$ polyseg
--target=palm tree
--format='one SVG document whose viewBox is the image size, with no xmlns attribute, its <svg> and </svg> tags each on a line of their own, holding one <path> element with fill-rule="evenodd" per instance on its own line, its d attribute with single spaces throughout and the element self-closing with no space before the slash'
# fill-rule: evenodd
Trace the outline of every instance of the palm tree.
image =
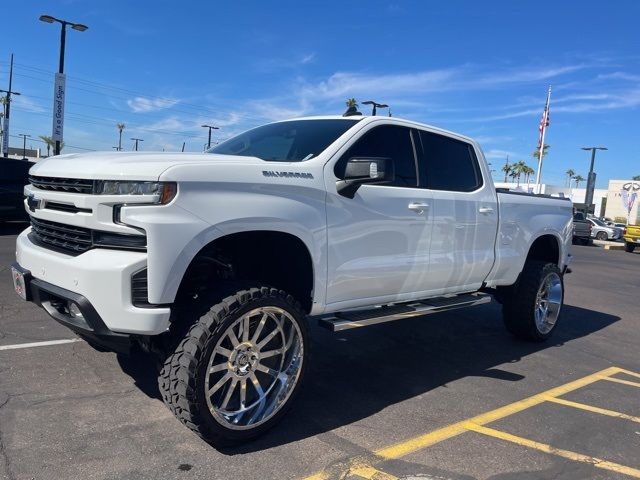
<svg viewBox="0 0 640 480">
<path fill-rule="evenodd" d="M 525 180 L 527 184 L 529 184 L 530 178 L 530 177 L 534 172 L 535 174 L 535 170 L 527 165 L 526 164 L 524 170 Z"/>
<path fill-rule="evenodd" d="M 575 175 L 573 178 L 576 184 L 576 188 L 578 188 L 580 182 L 584 181 L 585 180 L 582 176 L 578 174 L 579 175 Z"/>
<path fill-rule="evenodd" d="M 572 179 L 575 175 L 575 171 L 573 169 L 568 169 L 565 173 L 567 176 L 566 186 L 567 184 L 569 187 Z"/>
<path fill-rule="evenodd" d="M 640 181 L 640 175 L 637 175 L 633 177 L 632 176 L 632 180 L 636 181 Z"/>
<path fill-rule="evenodd" d="M 40 139 L 46 144 L 47 150 L 47 157 L 49 157 L 51 148 L 55 147 L 55 141 L 51 138 L 53 137 L 45 136 L 39 136 Z M 62 144 L 61 147 L 62 149 Z"/>
<path fill-rule="evenodd" d="M 122 149 L 121 142 L 122 144 L 122 133 L 125 128 L 125 124 L 123 123 L 117 123 L 117 128 L 119 132 L 119 136 L 118 151 L 121 151 Z"/>
<path fill-rule="evenodd" d="M 512 165 L 505 163 L 505 164 L 502 168 L 501 166 L 501 171 L 504 172 L 504 182 L 506 183 L 508 178 L 510 175 L 512 171 Z"/>
<path fill-rule="evenodd" d="M 523 174 L 526 174 L 526 170 L 528 167 L 525 163 L 524 161 L 519 161 L 512 165 L 513 171 L 515 175 L 513 175 L 517 180 L 517 185 L 518 187 L 520 183 L 520 179 Z"/>
<path fill-rule="evenodd" d="M 542 151 L 542 155 L 543 159 L 548 153 L 548 149 L 550 148 L 550 145 L 546 144 L 543 147 Z M 533 152 L 532 156 L 537 159 L 539 158 L 539 150 L 537 150 Z"/>
</svg>

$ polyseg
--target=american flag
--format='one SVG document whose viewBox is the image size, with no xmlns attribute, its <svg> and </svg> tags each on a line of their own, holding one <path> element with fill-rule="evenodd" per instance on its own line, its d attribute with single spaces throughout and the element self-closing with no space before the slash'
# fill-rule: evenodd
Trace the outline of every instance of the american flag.
<svg viewBox="0 0 640 480">
<path fill-rule="evenodd" d="M 537 149 L 540 151 L 543 147 L 542 142 L 543 144 L 544 133 L 546 129 L 549 125 L 550 119 L 549 115 L 551 87 L 549 87 L 547 98 L 544 110 L 540 121 L 539 128 L 539 136 L 538 145 Z"/>
</svg>

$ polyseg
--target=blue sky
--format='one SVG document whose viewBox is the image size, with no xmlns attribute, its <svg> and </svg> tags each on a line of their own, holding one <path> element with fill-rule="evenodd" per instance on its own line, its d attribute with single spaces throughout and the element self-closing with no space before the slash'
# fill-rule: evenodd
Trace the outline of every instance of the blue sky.
<svg viewBox="0 0 640 480">
<path fill-rule="evenodd" d="M 303 115 L 343 113 L 346 97 L 390 103 L 394 116 L 421 121 L 477 138 L 496 171 L 503 165 L 507 154 L 511 161 L 524 160 L 536 168 L 531 154 L 537 142 L 537 129 L 548 85 L 552 85 L 551 121 L 546 142 L 552 146 L 543 168 L 543 181 L 562 184 L 568 167 L 586 177 L 589 157 L 580 146 L 605 145 L 610 149 L 597 155 L 598 186 L 605 186 L 608 178 L 626 178 L 640 174 L 640 1 L 471 1 L 389 1 L 367 0 L 190 2 L 102 0 L 86 1 L 61 0 L 12 2 L 10 22 L 6 22 L 0 54 L 0 88 L 7 88 L 9 54 L 15 53 L 14 89 L 23 93 L 12 104 L 12 134 L 51 135 L 52 83 L 58 60 L 59 27 L 37 21 L 44 13 L 90 26 L 87 32 L 68 31 L 66 58 L 67 88 L 65 133 L 66 153 L 83 149 L 108 150 L 117 144 L 116 122 L 126 123 L 124 148 L 131 149 L 130 137 L 143 137 L 142 150 L 179 150 L 185 141 L 187 151 L 200 151 L 206 142 L 206 130 L 199 126 L 208 122 L 222 127 L 214 137 L 218 140 L 268 121 Z M 22 144 L 19 138 L 12 138 L 12 145 Z"/>
</svg>

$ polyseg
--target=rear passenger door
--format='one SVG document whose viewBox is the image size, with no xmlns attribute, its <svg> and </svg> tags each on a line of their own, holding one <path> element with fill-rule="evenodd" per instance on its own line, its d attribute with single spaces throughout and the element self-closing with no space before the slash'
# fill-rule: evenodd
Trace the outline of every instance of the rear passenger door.
<svg viewBox="0 0 640 480">
<path fill-rule="evenodd" d="M 494 261 L 494 250 L 498 221 L 497 197 L 492 182 L 483 180 L 489 173 L 484 164 L 480 164 L 473 145 L 461 138 L 419 129 L 421 180 L 432 197 L 433 234 L 431 240 L 429 274 L 426 289 L 437 293 L 453 293 L 479 289 L 491 269 Z"/>
<path fill-rule="evenodd" d="M 431 222 L 430 209 L 430 194 L 420 186 L 420 179 L 417 171 L 416 138 L 410 128 L 396 124 L 380 124 L 376 122 L 338 152 L 336 163 L 329 162 L 325 168 L 327 195 L 328 275 L 327 292 L 327 305 L 333 310 L 384 302 L 397 301 L 412 297 L 423 288 L 428 271 Z M 395 172 L 395 180 L 386 184 L 362 185 L 351 199 L 336 193 L 336 180 L 343 178 L 347 160 L 354 157 L 385 157 L 391 159 Z"/>
</svg>

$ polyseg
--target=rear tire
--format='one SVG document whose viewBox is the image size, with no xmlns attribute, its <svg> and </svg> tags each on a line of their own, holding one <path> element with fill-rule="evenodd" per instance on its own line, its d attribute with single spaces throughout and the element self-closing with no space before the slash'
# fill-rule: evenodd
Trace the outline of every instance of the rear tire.
<svg viewBox="0 0 640 480">
<path fill-rule="evenodd" d="M 309 346 L 305 315 L 293 297 L 282 291 L 264 286 L 239 290 L 229 296 L 213 295 L 194 308 L 183 308 L 181 322 L 189 322 L 191 326 L 175 348 L 167 357 L 159 376 L 159 386 L 164 402 L 181 422 L 214 447 L 224 447 L 244 442 L 260 435 L 277 423 L 290 407 L 302 383 L 309 359 Z"/>
<path fill-rule="evenodd" d="M 625 251 L 629 253 L 632 253 L 635 249 L 635 245 L 631 243 L 627 242 L 625 242 Z"/>
<path fill-rule="evenodd" d="M 606 232 L 602 231 L 596 234 L 596 239 L 603 241 L 608 239 L 608 235 Z"/>
<path fill-rule="evenodd" d="M 525 265 L 519 280 L 511 289 L 510 294 L 506 296 L 503 305 L 503 317 L 506 328 L 510 333 L 519 338 L 534 341 L 543 341 L 549 338 L 555 329 L 562 307 L 564 296 L 564 290 L 563 277 L 557 265 L 539 261 L 528 261 Z"/>
</svg>

